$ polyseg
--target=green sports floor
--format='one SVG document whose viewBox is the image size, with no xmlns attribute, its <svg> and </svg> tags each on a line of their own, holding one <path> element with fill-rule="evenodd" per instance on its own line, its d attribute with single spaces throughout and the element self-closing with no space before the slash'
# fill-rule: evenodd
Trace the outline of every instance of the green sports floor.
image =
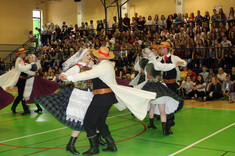
<svg viewBox="0 0 235 156">
<path fill-rule="evenodd" d="M 235 156 L 235 110 L 214 109 L 191 107 L 184 107 L 180 112 L 175 115 L 176 119 L 176 125 L 172 127 L 173 135 L 167 136 L 163 136 L 162 134 L 160 121 L 155 120 L 155 123 L 158 128 L 155 130 L 149 129 L 145 126 L 148 124 L 148 117 L 143 121 L 138 120 L 127 110 L 120 112 L 112 106 L 107 122 L 117 146 L 118 150 L 117 152 L 103 152 L 101 146 L 99 156 L 165 156 L 169 155 L 186 156 Z M 22 116 L 22 106 L 18 105 L 17 114 L 12 114 L 10 110 L 11 105 L 8 106 L 0 111 L 0 156 L 66 156 L 73 155 L 64 150 L 70 137 L 71 130 L 60 123 L 51 115 L 43 109 L 43 114 L 34 113 L 35 105 L 30 105 L 31 115 L 26 116 Z M 89 147 L 89 144 L 84 131 L 79 137 L 76 143 L 77 150 L 81 153 L 87 151 Z"/>
</svg>

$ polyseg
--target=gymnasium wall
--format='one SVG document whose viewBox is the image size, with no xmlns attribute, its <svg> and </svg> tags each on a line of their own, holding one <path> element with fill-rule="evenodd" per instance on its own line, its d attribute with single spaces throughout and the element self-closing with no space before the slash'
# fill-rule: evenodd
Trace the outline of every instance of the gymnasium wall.
<svg viewBox="0 0 235 156">
<path fill-rule="evenodd" d="M 77 23 L 77 3 L 72 0 L 61 0 L 61 2 L 49 2 L 45 0 L 1 0 L 0 5 L 0 44 L 21 44 L 25 42 L 28 38 L 28 33 L 32 28 L 33 24 L 32 19 L 32 10 L 37 9 L 42 10 L 43 16 L 43 24 L 50 23 L 58 24 L 61 26 L 63 21 L 66 21 L 68 25 L 72 24 L 73 25 Z M 155 14 L 161 15 L 163 14 L 166 16 L 176 11 L 175 6 L 175 0 L 134 0 L 130 0 L 130 16 L 132 17 L 136 11 L 140 15 L 144 16 L 147 18 L 149 14 L 154 18 Z M 227 15 L 231 6 L 235 7 L 234 6 L 234 0 L 228 0 L 224 1 L 218 0 L 185 0 L 185 12 L 189 13 L 193 12 L 196 14 L 197 9 L 201 9 L 201 13 L 203 16 L 206 10 L 208 10 L 212 16 L 212 9 L 216 6 L 222 6 L 224 11 Z M 104 9 L 100 0 L 85 0 L 85 22 L 89 22 L 92 18 L 96 27 L 96 20 L 105 18 Z M 108 22 L 111 27 L 112 21 L 112 16 L 116 15 L 117 17 L 117 12 L 116 8 L 108 8 Z M 107 3 L 109 4 L 114 0 L 107 0 Z"/>
<path fill-rule="evenodd" d="M 23 44 L 27 39 L 28 41 L 28 34 L 30 30 L 32 30 L 33 26 L 32 11 L 38 7 L 39 7 L 43 10 L 45 10 L 44 14 L 46 15 L 46 7 L 45 4 L 41 4 L 34 0 L 1 0 L 0 3 L 0 20 L 1 18 L 0 27 L 0 44 Z M 44 22 L 46 22 L 46 16 L 44 18 Z"/>
</svg>

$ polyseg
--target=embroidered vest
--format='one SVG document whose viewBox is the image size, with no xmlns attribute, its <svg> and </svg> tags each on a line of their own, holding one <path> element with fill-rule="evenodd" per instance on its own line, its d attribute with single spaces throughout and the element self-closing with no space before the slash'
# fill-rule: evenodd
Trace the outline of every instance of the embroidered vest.
<svg viewBox="0 0 235 156">
<path fill-rule="evenodd" d="M 88 88 L 91 92 L 93 89 L 93 84 L 91 80 L 83 80 L 85 81 L 80 81 L 74 82 L 74 87 L 80 89 L 81 90 L 88 91 Z M 84 72 L 91 69 L 92 68 L 87 67 L 89 66 L 84 66 L 80 64 L 77 64 L 78 67 L 79 65 L 80 71 L 80 72 Z"/>
</svg>

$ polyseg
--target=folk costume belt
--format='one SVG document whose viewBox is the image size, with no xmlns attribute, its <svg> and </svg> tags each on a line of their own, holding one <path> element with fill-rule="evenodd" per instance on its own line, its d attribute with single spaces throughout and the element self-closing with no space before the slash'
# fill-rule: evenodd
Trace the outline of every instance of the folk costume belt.
<svg viewBox="0 0 235 156">
<path fill-rule="evenodd" d="M 99 94 L 103 94 L 110 93 L 113 91 L 109 88 L 102 88 L 104 89 L 99 89 L 93 90 L 93 93 L 94 95 Z"/>
<path fill-rule="evenodd" d="M 164 83 L 175 83 L 176 81 L 176 79 L 164 79 Z"/>
<path fill-rule="evenodd" d="M 18 77 L 22 79 L 27 79 L 27 77 L 23 76 Z"/>
</svg>

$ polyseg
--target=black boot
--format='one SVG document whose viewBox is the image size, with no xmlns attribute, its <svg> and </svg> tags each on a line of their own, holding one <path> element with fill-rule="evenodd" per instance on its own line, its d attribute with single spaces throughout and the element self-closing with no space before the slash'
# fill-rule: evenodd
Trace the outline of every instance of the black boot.
<svg viewBox="0 0 235 156">
<path fill-rule="evenodd" d="M 148 128 L 156 129 L 158 128 L 154 125 L 153 118 L 149 118 L 149 121 Z"/>
<path fill-rule="evenodd" d="M 16 111 L 16 108 L 12 106 L 11 109 L 12 113 L 14 114 L 18 113 Z"/>
<path fill-rule="evenodd" d="M 33 112 L 40 113 L 41 114 L 42 113 L 42 109 L 39 104 L 35 104 L 37 108 L 38 109 Z"/>
<path fill-rule="evenodd" d="M 93 137 L 88 138 L 90 143 L 90 149 L 86 152 L 83 153 L 83 156 L 87 156 L 94 155 L 99 153 L 99 150 L 97 140 L 97 136 L 93 136 Z"/>
<path fill-rule="evenodd" d="M 171 127 L 175 124 L 174 121 L 173 122 L 170 118 L 168 121 L 167 119 L 167 129 L 169 134 L 173 134 L 172 130 L 171 132 Z"/>
<path fill-rule="evenodd" d="M 101 135 L 100 133 L 96 133 L 97 135 L 97 139 L 98 145 L 105 146 L 109 146 L 102 140 Z"/>
<path fill-rule="evenodd" d="M 25 104 L 25 102 L 26 101 L 22 100 L 22 104 L 24 112 L 20 115 L 29 115 L 30 113 L 29 106 Z"/>
<path fill-rule="evenodd" d="M 162 131 L 164 136 L 168 136 L 169 134 L 168 128 L 167 127 L 167 123 L 166 122 L 162 122 Z"/>
<path fill-rule="evenodd" d="M 70 151 L 71 153 L 76 155 L 80 154 L 76 149 L 74 145 L 76 141 L 77 137 L 71 137 L 69 142 L 66 147 L 66 151 Z"/>
<path fill-rule="evenodd" d="M 111 151 L 116 152 L 117 150 L 117 148 L 113 139 L 110 134 L 109 136 L 105 137 L 106 143 L 107 141 L 108 147 L 104 149 L 102 150 L 104 151 Z"/>
</svg>

